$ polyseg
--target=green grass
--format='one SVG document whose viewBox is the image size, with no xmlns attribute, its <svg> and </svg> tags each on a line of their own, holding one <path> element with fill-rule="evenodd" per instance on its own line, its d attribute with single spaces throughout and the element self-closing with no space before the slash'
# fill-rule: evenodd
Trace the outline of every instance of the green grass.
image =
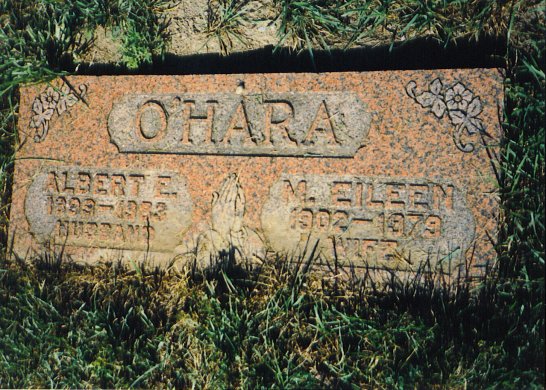
<svg viewBox="0 0 546 390">
<path fill-rule="evenodd" d="M 444 44 L 457 39 L 476 40 L 485 35 L 507 38 L 504 131 L 499 182 L 502 216 L 497 260 L 480 283 L 470 285 L 461 279 L 449 285 L 438 278 L 421 273 L 407 282 L 392 278 L 379 285 L 367 277 L 338 281 L 288 269 L 286 259 L 271 258 L 261 269 L 245 270 L 223 257 L 214 267 L 204 272 L 123 268 L 118 265 L 103 265 L 93 268 L 78 266 L 49 253 L 27 263 L 0 259 L 0 387 L 127 387 L 358 388 L 542 388 L 544 381 L 544 240 L 545 146 L 545 1 L 346 0 L 342 2 L 276 0 L 279 24 L 279 44 L 302 50 L 372 44 L 397 45 L 417 37 L 431 37 Z M 122 42 L 122 64 L 134 71 L 147 71 L 168 49 L 168 2 L 160 0 L 0 0 L 0 189 L 2 193 L 2 242 L 5 242 L 16 134 L 18 85 L 49 80 L 73 68 L 90 47 L 97 26 L 107 27 Z M 248 21 L 243 2 L 222 0 L 211 7 L 209 34 L 228 52 Z"/>
<path fill-rule="evenodd" d="M 523 278 L 535 280 L 544 277 L 545 249 L 544 245 L 545 225 L 544 195 L 546 191 L 545 182 L 545 136 L 544 127 L 546 116 L 545 109 L 546 93 L 545 58 L 546 31 L 544 16 L 546 5 L 543 1 L 535 4 L 517 3 L 511 23 L 511 41 L 507 55 L 508 61 L 506 87 L 506 121 L 505 125 L 506 141 L 503 157 L 503 177 L 500 185 L 505 219 L 501 254 L 503 272 L 508 274 L 521 273 Z"/>
<path fill-rule="evenodd" d="M 136 69 L 144 65 L 152 64 L 153 60 L 153 56 L 161 56 L 166 52 L 169 35 L 167 29 L 169 22 L 165 13 L 169 5 L 169 1 L 163 0 L 151 0 L 147 1 L 139 0 L 118 0 L 117 6 L 120 11 L 121 15 L 115 18 L 121 18 L 120 26 L 122 30 L 123 46 L 123 62 L 131 69 Z M 111 22 L 116 23 L 116 19 Z"/>
<path fill-rule="evenodd" d="M 278 46 L 287 45 L 295 49 L 307 48 L 312 58 L 313 55 L 313 48 L 317 48 L 329 49 L 330 42 L 338 34 L 345 34 L 346 27 L 337 8 L 335 1 L 306 1 L 278 0 L 280 27 L 278 31 L 279 41 Z"/>
<path fill-rule="evenodd" d="M 249 40 L 244 31 L 245 25 L 249 23 L 246 7 L 249 1 L 235 0 L 218 0 L 209 2 L 207 20 L 207 27 L 206 34 L 208 38 L 207 43 L 212 39 L 217 40 L 221 52 L 226 55 L 230 53 L 236 40 L 243 44 Z"/>
<path fill-rule="evenodd" d="M 476 39 L 484 35 L 498 37 L 506 33 L 510 17 L 510 2 L 467 0 L 444 1 L 434 0 L 349 0 L 343 1 L 321 0 L 276 0 L 280 22 L 278 47 L 286 45 L 297 50 L 307 49 L 313 56 L 312 51 L 317 48 L 328 49 L 332 47 L 340 47 L 347 48 L 360 45 L 370 45 L 389 44 L 393 46 L 418 37 L 430 37 L 447 45 L 459 38 Z"/>
<path fill-rule="evenodd" d="M 123 43 L 123 64 L 131 69 L 152 64 L 154 55 L 160 57 L 165 53 L 169 37 L 167 31 L 169 21 L 165 14 L 169 3 L 164 0 L 83 0 L 69 1 L 47 0 L 1 0 L 0 5 L 0 68 L 2 75 L 0 81 L 0 91 L 2 95 L 15 86 L 23 82 L 41 81 L 55 76 L 74 63 L 92 44 L 96 27 L 101 26 L 111 29 Z"/>
<path fill-rule="evenodd" d="M 531 290 L 514 290 L 487 278 L 476 290 L 462 281 L 449 285 L 424 274 L 404 283 L 395 277 L 374 293 L 372 279 L 364 278 L 329 283 L 305 272 L 293 273 L 282 259 L 273 259 L 262 268 L 251 272 L 236 266 L 226 258 L 219 259 L 220 266 L 202 273 L 191 270 L 184 272 L 121 268 L 116 265 L 82 269 L 51 256 L 37 260 L 31 266 L 3 261 L 0 283 L 0 387 L 168 387 L 247 388 L 354 388 L 358 386 L 398 388 L 439 386 L 481 388 L 489 386 L 539 388 L 545 376 L 540 370 L 542 346 L 529 339 L 527 326 L 540 318 L 540 313 L 514 310 L 513 306 L 536 300 Z"/>
</svg>

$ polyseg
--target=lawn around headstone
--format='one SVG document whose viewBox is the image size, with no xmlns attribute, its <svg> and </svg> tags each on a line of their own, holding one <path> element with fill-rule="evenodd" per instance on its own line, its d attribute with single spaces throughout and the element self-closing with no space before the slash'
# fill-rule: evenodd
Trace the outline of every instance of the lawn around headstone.
<svg viewBox="0 0 546 390">
<path fill-rule="evenodd" d="M 402 0 L 391 2 L 355 0 L 345 2 L 239 1 L 88 0 L 68 2 L 0 0 L 0 121 L 2 204 L 2 257 L 0 261 L 0 387 L 399 388 L 540 388 L 544 382 L 544 195 L 545 3 L 529 1 L 444 3 Z"/>
</svg>

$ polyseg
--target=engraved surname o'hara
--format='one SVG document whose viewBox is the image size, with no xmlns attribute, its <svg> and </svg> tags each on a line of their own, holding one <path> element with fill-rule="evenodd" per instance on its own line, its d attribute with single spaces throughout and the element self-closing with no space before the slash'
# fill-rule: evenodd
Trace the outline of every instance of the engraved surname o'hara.
<svg viewBox="0 0 546 390">
<path fill-rule="evenodd" d="M 371 123 L 371 116 L 366 106 L 354 93 L 322 92 L 297 93 L 293 92 L 243 95 L 223 93 L 136 95 L 126 95 L 114 103 L 107 122 L 111 139 L 121 152 L 138 153 L 203 154 L 294 156 L 327 156 L 352 157 L 365 144 Z"/>
<path fill-rule="evenodd" d="M 464 263 L 464 254 L 474 240 L 475 224 L 473 215 L 466 205 L 464 194 L 450 182 L 415 178 L 340 176 L 332 175 L 284 175 L 271 187 L 269 200 L 264 205 L 261 218 L 264 233 L 273 249 L 283 252 L 296 252 L 306 245 L 310 239 L 318 240 L 321 253 L 326 259 L 348 261 L 357 266 L 365 265 L 382 268 L 414 268 L 424 261 L 430 261 L 432 266 L 446 266 L 455 267 Z"/>
<path fill-rule="evenodd" d="M 185 181 L 175 173 L 159 171 L 114 169 L 115 168 L 90 168 L 74 166 L 49 166 L 39 172 L 28 190 L 25 202 L 25 212 L 32 232 L 38 241 L 77 246 L 135 250 L 148 250 L 162 252 L 170 252 L 175 246 L 175 236 L 188 228 L 191 217 L 191 201 L 188 194 Z"/>
</svg>

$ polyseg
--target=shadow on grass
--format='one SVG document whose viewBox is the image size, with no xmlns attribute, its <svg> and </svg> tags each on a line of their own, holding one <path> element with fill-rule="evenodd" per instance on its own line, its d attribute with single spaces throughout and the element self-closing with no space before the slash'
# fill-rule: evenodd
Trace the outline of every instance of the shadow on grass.
<svg viewBox="0 0 546 390">
<path fill-rule="evenodd" d="M 351 388 L 355 386 L 384 387 L 406 387 L 463 386 L 540 387 L 544 379 L 544 347 L 538 341 L 544 334 L 543 303 L 536 287 L 497 279 L 494 269 L 478 283 L 469 283 L 462 277 L 449 282 L 431 272 L 417 272 L 410 278 L 386 277 L 379 283 L 370 273 L 344 278 L 310 272 L 316 260 L 314 253 L 293 259 L 273 254 L 261 265 L 235 264 L 233 253 L 226 252 L 213 259 L 208 267 L 152 269 L 143 265 L 102 264 L 95 267 L 79 266 L 51 252 L 26 263 L 4 259 L 0 266 L 0 387 L 48 386 L 97 387 L 262 387 Z"/>
<path fill-rule="evenodd" d="M 294 72 L 329 72 L 395 70 L 492 67 L 505 67 L 506 42 L 501 39 L 484 36 L 476 41 L 461 39 L 446 45 L 431 38 L 417 38 L 407 42 L 397 44 L 393 47 L 386 45 L 374 47 L 362 47 L 349 49 L 313 50 L 313 58 L 305 51 L 301 52 L 269 46 L 259 49 L 224 56 L 220 54 L 203 54 L 180 56 L 166 54 L 163 58 L 155 57 L 152 64 L 135 71 L 131 71 L 125 67 L 111 64 L 80 64 L 76 67 L 68 62 L 61 65 L 66 71 L 84 75 L 164 74 L 173 75 L 198 74 Z"/>
</svg>

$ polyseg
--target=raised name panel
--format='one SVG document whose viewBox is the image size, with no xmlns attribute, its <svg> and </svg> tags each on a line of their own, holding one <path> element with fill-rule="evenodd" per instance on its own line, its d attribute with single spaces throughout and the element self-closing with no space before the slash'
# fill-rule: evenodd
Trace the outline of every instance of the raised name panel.
<svg viewBox="0 0 546 390">
<path fill-rule="evenodd" d="M 466 203 L 466 194 L 449 181 L 412 178 L 343 176 L 335 175 L 284 175 L 272 187 L 262 213 L 262 224 L 267 238 L 275 250 L 290 253 L 299 253 L 318 242 L 319 253 L 328 261 L 338 261 L 345 264 L 349 263 L 358 267 L 368 266 L 382 268 L 415 268 L 428 260 L 433 268 L 445 261 L 446 268 L 455 267 L 465 259 L 463 255 L 473 243 L 475 235 L 475 220 Z"/>
<path fill-rule="evenodd" d="M 202 94 L 127 95 L 116 101 L 109 115 L 108 124 L 111 139 L 121 152 L 147 153 L 290 156 L 306 156 L 351 157 L 364 145 L 370 126 L 371 116 L 366 107 L 354 93 L 309 93 L 290 93 L 236 94 Z"/>
<path fill-rule="evenodd" d="M 36 239 L 42 243 L 76 246 L 162 252 L 172 253 L 177 244 L 171 238 L 187 229 L 191 221 L 192 206 L 184 179 L 176 173 L 164 171 L 134 170 L 70 166 L 45 166 L 35 177 L 27 192 L 25 203 L 25 213 L 30 226 L 30 230 Z"/>
</svg>

